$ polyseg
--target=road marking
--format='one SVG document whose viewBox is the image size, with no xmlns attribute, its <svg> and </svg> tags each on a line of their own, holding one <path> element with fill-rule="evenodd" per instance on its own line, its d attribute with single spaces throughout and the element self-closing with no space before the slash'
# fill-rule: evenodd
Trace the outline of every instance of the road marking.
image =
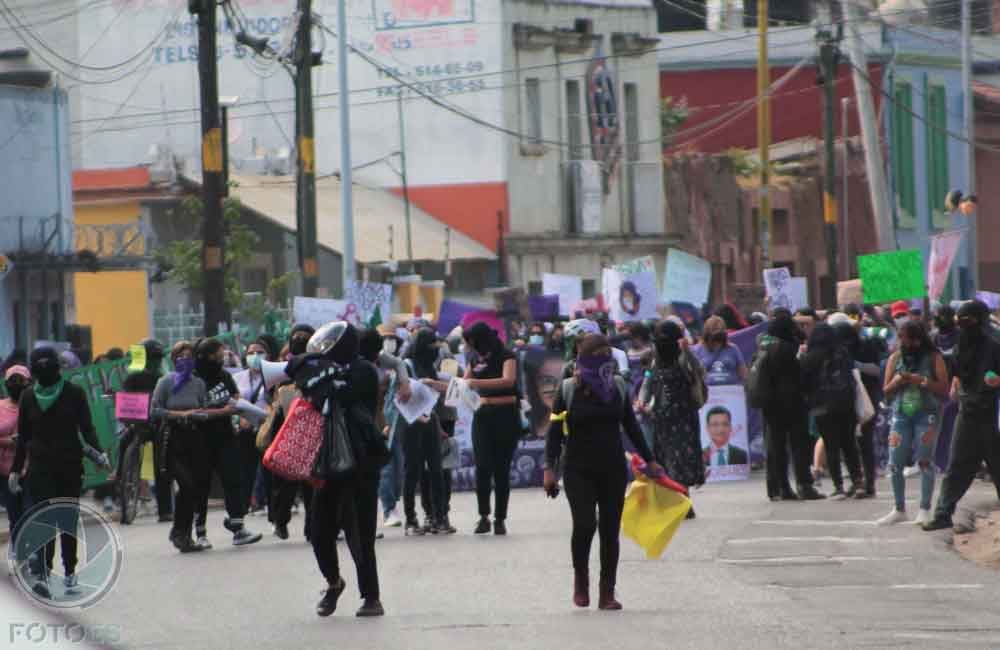
<svg viewBox="0 0 1000 650">
<path fill-rule="evenodd" d="M 789 565 L 804 564 L 839 564 L 849 562 L 888 561 L 892 562 L 913 560 L 912 556 L 889 556 L 879 557 L 857 556 L 787 556 L 781 557 L 735 559 L 719 558 L 718 563 L 737 565 L 751 565 L 755 564 L 772 565 L 778 565 L 785 564 Z"/>
<path fill-rule="evenodd" d="M 881 543 L 903 543 L 909 541 L 902 538 L 852 537 L 823 536 L 809 537 L 789 537 L 769 537 L 747 538 L 732 539 L 726 540 L 726 543 L 734 545 L 745 545 L 775 543 L 810 543 L 821 542 L 848 544 Z"/>
<path fill-rule="evenodd" d="M 754 525 L 796 526 L 853 526 L 876 527 L 876 521 L 858 520 L 845 520 L 841 521 L 829 520 L 758 520 L 753 522 Z"/>
<path fill-rule="evenodd" d="M 803 590 L 807 589 L 818 590 L 930 590 L 935 591 L 958 590 L 974 590 L 981 589 L 985 586 L 981 584 L 907 584 L 885 585 L 870 584 L 852 585 L 793 585 L 771 584 L 767 587 L 778 589 L 791 590 Z"/>
</svg>

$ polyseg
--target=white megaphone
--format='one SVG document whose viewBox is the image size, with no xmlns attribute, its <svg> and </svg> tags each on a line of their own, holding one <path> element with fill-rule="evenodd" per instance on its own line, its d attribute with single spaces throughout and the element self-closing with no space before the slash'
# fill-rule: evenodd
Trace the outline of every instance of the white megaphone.
<svg viewBox="0 0 1000 650">
<path fill-rule="evenodd" d="M 260 369 L 266 388 L 269 389 L 280 383 L 290 380 L 290 377 L 284 372 L 288 362 L 276 362 L 262 361 Z"/>
</svg>

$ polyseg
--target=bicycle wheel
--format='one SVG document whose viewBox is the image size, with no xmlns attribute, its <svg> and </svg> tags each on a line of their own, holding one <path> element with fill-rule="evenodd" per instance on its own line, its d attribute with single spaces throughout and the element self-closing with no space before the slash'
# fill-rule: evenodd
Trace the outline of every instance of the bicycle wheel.
<svg viewBox="0 0 1000 650">
<path fill-rule="evenodd" d="M 120 524 L 127 525 L 132 524 L 138 514 L 139 502 L 141 471 L 141 457 L 143 443 L 140 436 L 136 435 L 130 442 L 124 453 L 118 478 L 121 503 L 121 513 Z"/>
</svg>

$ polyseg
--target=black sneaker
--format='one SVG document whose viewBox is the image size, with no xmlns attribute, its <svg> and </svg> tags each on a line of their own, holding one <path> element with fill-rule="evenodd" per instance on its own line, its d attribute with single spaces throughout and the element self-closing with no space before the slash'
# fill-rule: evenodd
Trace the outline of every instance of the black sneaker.
<svg viewBox="0 0 1000 650">
<path fill-rule="evenodd" d="M 289 539 L 289 533 L 287 525 L 275 525 L 274 530 L 274 535 L 280 539 L 285 540 Z"/>
<path fill-rule="evenodd" d="M 425 534 L 431 534 L 436 535 L 439 531 L 436 522 L 429 517 L 425 517 L 423 526 L 423 530 Z"/>
<path fill-rule="evenodd" d="M 474 530 L 474 534 L 478 535 L 487 534 L 491 532 L 491 523 L 488 517 L 481 517 L 479 521 Z"/>
<path fill-rule="evenodd" d="M 422 526 L 415 520 L 411 520 L 406 523 L 404 530 L 404 536 L 423 536 L 426 532 Z"/>
<path fill-rule="evenodd" d="M 158 523 L 166 523 L 173 522 L 174 520 L 173 514 L 169 513 L 165 513 L 167 514 L 162 514 L 158 516 Z"/>
<path fill-rule="evenodd" d="M 694 510 L 693 505 L 689 510 L 686 516 L 686 519 L 695 519 L 696 517 L 695 508 Z"/>
<path fill-rule="evenodd" d="M 493 527 L 493 531 L 495 535 L 499 536 L 503 536 L 507 535 L 507 529 L 504 520 L 499 519 L 494 521 Z"/>
<path fill-rule="evenodd" d="M 442 534 L 449 535 L 457 533 L 457 529 L 453 526 L 450 523 L 449 517 L 445 516 L 439 523 L 438 526 L 439 532 Z"/>
<path fill-rule="evenodd" d="M 934 531 L 941 530 L 954 527 L 951 517 L 949 516 L 936 515 L 931 521 L 925 523 L 921 526 L 922 530 L 929 532 Z"/>
<path fill-rule="evenodd" d="M 799 500 L 798 495 L 790 487 L 786 487 L 781 490 L 780 496 L 782 501 L 795 501 Z"/>
<path fill-rule="evenodd" d="M 51 591 L 49 587 L 47 579 L 40 579 L 32 586 L 32 591 L 37 595 L 45 599 L 51 599 Z"/>
<path fill-rule="evenodd" d="M 325 592 L 323 597 L 317 605 L 316 610 L 317 615 L 323 617 L 327 617 L 331 615 L 336 611 L 338 599 L 346 588 L 346 583 L 341 577 L 337 584 L 328 588 Z"/>
<path fill-rule="evenodd" d="M 844 491 L 842 487 L 837 487 L 834 491 L 829 498 L 835 501 L 841 501 L 847 499 L 848 495 Z"/>
<path fill-rule="evenodd" d="M 361 607 L 356 614 L 357 617 L 380 617 L 385 615 L 385 611 L 379 599 L 366 599 Z"/>
<path fill-rule="evenodd" d="M 183 554 L 188 553 L 199 552 L 205 550 L 204 548 L 196 543 L 188 536 L 174 536 L 170 540 L 177 550 Z"/>
<path fill-rule="evenodd" d="M 242 525 L 236 525 L 232 523 L 229 517 L 225 517 L 223 523 L 224 528 L 230 532 L 236 534 L 242 527 Z"/>
<path fill-rule="evenodd" d="M 805 501 L 812 500 L 821 500 L 826 498 L 826 496 L 818 491 L 813 485 L 806 485 L 804 486 L 800 486 L 798 490 L 798 498 Z"/>
<path fill-rule="evenodd" d="M 233 546 L 240 546 L 253 544 L 262 540 L 262 533 L 252 533 L 244 527 L 239 529 L 233 534 Z"/>
</svg>

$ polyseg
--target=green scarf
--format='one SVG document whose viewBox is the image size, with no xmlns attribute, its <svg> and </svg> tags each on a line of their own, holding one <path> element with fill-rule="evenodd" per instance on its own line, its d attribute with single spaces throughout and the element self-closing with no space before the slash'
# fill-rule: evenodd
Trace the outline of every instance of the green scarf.
<svg viewBox="0 0 1000 650">
<path fill-rule="evenodd" d="M 51 386 L 47 387 L 43 387 L 38 385 L 34 386 L 34 394 L 37 402 L 40 408 L 43 412 L 47 411 L 55 402 L 60 396 L 66 382 L 61 376 L 59 381 Z"/>
</svg>

